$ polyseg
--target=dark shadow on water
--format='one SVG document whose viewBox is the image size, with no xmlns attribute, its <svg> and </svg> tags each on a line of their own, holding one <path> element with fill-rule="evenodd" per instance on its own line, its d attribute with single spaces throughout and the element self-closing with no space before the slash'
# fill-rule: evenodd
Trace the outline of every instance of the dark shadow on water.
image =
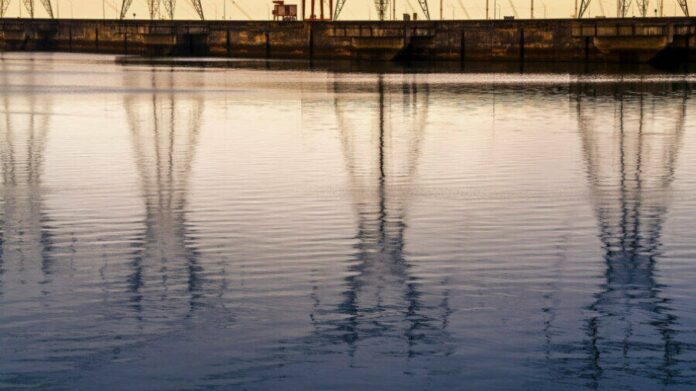
<svg viewBox="0 0 696 391">
<path fill-rule="evenodd" d="M 477 73 L 539 74 L 610 75 L 635 74 L 639 75 L 658 74 L 684 74 L 696 72 L 696 63 L 657 67 L 649 64 L 578 63 L 512 62 L 468 62 L 464 63 L 454 62 L 373 62 L 342 60 L 272 60 L 264 59 L 174 58 L 166 57 L 148 58 L 136 56 L 122 56 L 116 58 L 116 63 L 122 65 L 144 65 L 148 66 L 235 69 L 290 71 L 320 71 L 342 73 L 392 74 L 407 73 L 454 73 L 458 74 Z"/>
</svg>

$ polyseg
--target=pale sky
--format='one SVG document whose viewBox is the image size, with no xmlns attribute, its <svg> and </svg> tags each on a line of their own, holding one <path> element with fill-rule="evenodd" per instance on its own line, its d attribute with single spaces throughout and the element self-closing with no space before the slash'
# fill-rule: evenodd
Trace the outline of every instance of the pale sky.
<svg viewBox="0 0 696 391">
<path fill-rule="evenodd" d="M 239 8 L 254 19 L 270 19 L 271 0 L 203 0 L 207 19 L 222 19 L 225 15 L 228 19 L 245 20 L 248 19 Z M 100 0 L 51 0 L 55 11 L 62 17 L 87 18 L 101 18 L 105 12 L 107 18 L 117 18 L 121 0 L 103 0 L 104 10 Z M 486 0 L 443 0 L 444 19 L 468 19 L 462 7 L 462 4 L 472 19 L 485 19 L 485 8 Z M 573 13 L 575 0 L 535 0 L 535 17 L 569 17 Z M 373 0 L 348 0 L 340 19 L 377 19 Z M 514 15 L 513 9 L 510 4 L 514 4 L 520 18 L 529 18 L 531 0 L 490 0 L 491 16 L 493 16 L 494 2 L 499 10 L 499 15 Z M 602 15 L 611 16 L 616 15 L 616 0 L 592 0 L 588 16 Z M 189 0 L 178 0 L 176 18 L 186 19 L 195 18 L 195 13 Z M 397 15 L 416 10 L 420 11 L 417 0 L 397 0 Z M 147 15 L 146 0 L 134 0 L 129 16 L 135 12 L 140 19 Z M 664 0 L 664 15 L 681 14 L 676 0 Z M 440 19 L 440 0 L 429 0 L 431 17 Z M 6 16 L 15 17 L 19 15 L 20 0 L 9 0 L 11 4 Z M 45 16 L 39 0 L 35 0 L 38 9 L 37 16 Z M 650 0 L 650 9 L 654 10 L 660 0 Z M 302 0 L 287 0 L 287 4 L 300 4 Z M 692 9 L 696 9 L 696 0 L 689 0 Z M 639 14 L 634 4 L 630 14 Z M 27 16 L 26 11 L 22 10 L 22 15 Z M 600 5 L 604 5 L 604 13 Z"/>
</svg>

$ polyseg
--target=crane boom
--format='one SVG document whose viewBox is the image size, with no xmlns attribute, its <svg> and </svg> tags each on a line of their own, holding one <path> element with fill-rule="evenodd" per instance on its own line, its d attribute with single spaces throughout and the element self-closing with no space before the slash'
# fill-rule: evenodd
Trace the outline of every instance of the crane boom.
<svg viewBox="0 0 696 391">
<path fill-rule="evenodd" d="M 346 0 L 337 0 L 336 6 L 335 6 L 333 18 L 334 20 L 338 20 L 338 16 L 339 17 L 346 2 Z"/>
<path fill-rule="evenodd" d="M 133 1 L 134 0 L 122 0 L 121 8 L 120 13 L 120 19 L 124 19 L 125 18 L 130 7 Z"/>
<path fill-rule="evenodd" d="M 590 0 L 581 0 L 580 6 L 579 6 L 577 15 L 575 16 L 579 19 L 581 19 L 585 14 L 590 4 Z"/>
<path fill-rule="evenodd" d="M 457 0 L 467 19 L 471 19 L 471 17 L 462 0 Z"/>
<path fill-rule="evenodd" d="M 41 2 L 44 8 L 51 19 L 55 18 L 54 17 L 54 15 L 52 5 L 50 0 L 41 0 Z"/>
<path fill-rule="evenodd" d="M 190 0 L 190 2 L 193 7 L 201 20 L 205 20 L 204 10 L 202 5 L 201 0 Z"/>
<path fill-rule="evenodd" d="M 685 16 L 688 17 L 690 16 L 688 4 L 688 0 L 677 0 L 677 1 Z"/>
<path fill-rule="evenodd" d="M 253 19 L 238 3 L 234 0 L 232 0 L 232 4 L 249 20 L 251 20 Z"/>
<path fill-rule="evenodd" d="M 418 0 L 418 2 L 427 20 L 429 20 L 431 19 L 429 10 L 428 1 L 426 0 Z"/>
<path fill-rule="evenodd" d="M 508 0 L 509 3 L 513 11 L 515 18 L 518 18 L 519 16 L 516 8 L 512 0 Z"/>
</svg>

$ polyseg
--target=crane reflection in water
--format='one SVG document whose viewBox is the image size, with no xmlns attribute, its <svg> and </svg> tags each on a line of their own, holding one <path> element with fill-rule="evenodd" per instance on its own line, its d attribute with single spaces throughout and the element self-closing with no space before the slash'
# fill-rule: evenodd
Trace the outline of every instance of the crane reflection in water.
<svg viewBox="0 0 696 391">
<path fill-rule="evenodd" d="M 19 64 L 0 57 L 0 69 L 1 81 L 0 96 L 4 118 L 0 128 L 0 161 L 2 172 L 2 205 L 0 219 L 0 288 L 0 294 L 14 291 L 5 284 L 42 283 L 49 281 L 52 270 L 50 251 L 52 244 L 49 219 L 45 210 L 45 200 L 42 183 L 46 146 L 49 132 L 52 107 L 52 101 L 49 94 L 44 94 L 38 91 L 19 92 L 23 85 L 34 86 L 37 73 L 37 65 L 33 59 L 28 60 L 26 64 Z M 9 75 L 19 76 L 19 85 L 11 83 Z M 12 275 L 11 279 L 6 280 L 1 276 L 6 273 Z M 21 72 L 15 71 L 23 66 L 27 68 Z"/>
<path fill-rule="evenodd" d="M 361 350 L 391 357 L 397 354 L 409 360 L 420 355 L 447 355 L 451 353 L 447 328 L 450 311 L 447 291 L 434 296 L 442 299 L 437 302 L 429 302 L 423 293 L 424 286 L 413 273 L 407 254 L 407 244 L 409 189 L 416 175 L 426 126 L 429 95 L 428 85 L 419 83 L 416 75 L 406 75 L 401 83 L 387 81 L 383 75 L 379 75 L 372 86 L 344 81 L 338 75 L 333 83 L 334 105 L 342 151 L 351 192 L 351 200 L 356 220 L 355 255 L 346 263 L 342 293 L 337 297 L 329 297 L 318 286 L 312 295 L 314 306 L 310 316 L 314 331 L 309 337 L 308 345 L 315 353 L 329 349 L 344 352 L 350 357 L 355 357 Z M 376 101 L 366 104 L 364 96 L 376 96 Z"/>
<path fill-rule="evenodd" d="M 294 189 L 302 175 L 282 179 L 281 187 L 268 186 L 283 158 L 305 157 L 306 149 L 283 148 L 286 139 L 270 137 L 275 144 L 254 145 L 264 134 L 237 149 L 230 162 L 201 142 L 201 130 L 214 128 L 216 104 L 208 106 L 210 121 L 203 126 L 204 103 L 209 97 L 203 72 L 129 66 L 113 95 L 125 107 L 126 121 L 103 133 L 83 129 L 101 141 L 88 152 L 66 131 L 51 144 L 51 167 L 44 163 L 47 145 L 51 115 L 65 115 L 48 97 L 30 88 L 45 82 L 39 67 L 23 74 L 1 59 L 0 161 L 3 179 L 0 209 L 0 296 L 3 300 L 1 345 L 14 353 L 4 357 L 0 384 L 40 387 L 50 382 L 58 387 L 97 388 L 116 381 L 148 387 L 163 379 L 188 388 L 257 388 L 267 384 L 304 385 L 386 384 L 385 379 L 407 388 L 455 388 L 462 384 L 493 384 L 511 368 L 505 385 L 524 381 L 608 388 L 625 380 L 682 385 L 693 383 L 694 354 L 688 309 L 667 282 L 665 275 L 675 257 L 664 255 L 663 234 L 687 120 L 688 85 L 657 86 L 653 92 L 643 83 L 578 83 L 572 102 L 580 125 L 577 133 L 559 135 L 581 155 L 562 171 L 583 192 L 585 171 L 593 206 L 545 205 L 546 198 L 500 211 L 496 207 L 522 199 L 505 195 L 492 204 L 476 203 L 458 210 L 470 194 L 445 199 L 438 212 L 434 197 L 412 198 L 416 190 L 435 182 L 449 185 L 460 167 L 431 161 L 438 154 L 453 153 L 472 162 L 481 151 L 521 169 L 486 177 L 502 166 L 470 164 L 462 185 L 497 190 L 520 174 L 535 185 L 545 180 L 551 152 L 532 162 L 520 159 L 473 122 L 478 114 L 472 111 L 463 115 L 475 136 L 457 141 L 457 134 L 430 133 L 428 110 L 453 115 L 477 101 L 485 124 L 491 116 L 485 95 L 493 91 L 494 110 L 529 93 L 530 87 L 516 82 L 510 89 L 499 85 L 438 85 L 437 94 L 428 75 L 330 75 L 328 84 L 311 82 L 308 107 L 335 110 L 321 119 L 322 143 L 311 143 L 322 155 L 306 154 L 318 183 L 330 178 L 349 191 L 325 198 L 307 198 L 307 193 L 279 194 L 277 189 Z M 566 277 L 549 276 L 545 261 L 559 255 L 587 259 L 591 275 L 571 275 L 573 287 L 558 287 L 559 297 L 573 296 L 571 306 L 559 299 L 538 312 L 550 285 L 563 286 Z M 71 182 L 76 150 L 90 158 L 111 154 L 124 170 L 96 165 L 95 175 L 125 173 L 109 188 L 85 174 Z M 531 92 L 535 99 L 525 103 L 545 109 L 567 93 L 555 83 Z M 547 146 L 535 139 L 511 137 L 497 140 L 527 156 Z M 566 249 L 557 227 L 579 232 L 578 254 Z M 255 125 L 224 133 L 222 139 L 236 142 L 264 127 Z M 224 92 L 242 110 L 248 110 L 249 94 L 245 89 Z M 111 150 L 108 136 L 125 135 L 126 160 Z M 230 172 L 230 177 L 194 177 L 193 166 Z M 580 229 L 564 221 L 577 210 L 592 210 Z M 272 89 L 263 103 L 259 114 L 275 113 L 276 89 Z M 242 169 L 258 164 L 258 182 L 247 184 Z M 46 181 L 57 188 L 79 182 L 72 194 L 46 190 Z M 68 259 L 72 230 L 79 229 L 74 260 Z M 279 226 L 271 241 L 250 241 Z M 205 214 L 220 214 L 225 226 L 210 223 Z M 572 324 L 554 315 L 570 307 Z M 307 207 L 281 221 L 278 213 L 291 213 L 295 205 Z M 461 105 L 443 110 L 445 97 Z M 208 206 L 192 201 L 192 188 Z M 536 217 L 541 221 L 525 227 L 523 219 Z M 448 177 L 433 178 L 431 170 L 443 171 Z M 528 230 L 530 236 L 499 237 Z M 293 233 L 325 218 L 302 234 Z M 461 148 L 476 138 L 486 142 Z M 129 198 L 116 208 L 113 198 Z M 202 194 L 227 193 L 207 200 Z M 649 112 L 651 98 L 660 112 Z M 324 228 L 329 236 L 311 237 Z M 243 121 L 229 121 L 232 129 Z M 424 153 L 426 138 L 432 149 Z"/>
<path fill-rule="evenodd" d="M 584 337 L 582 342 L 560 343 L 560 336 L 551 350 L 551 364 L 559 364 L 565 372 L 583 378 L 589 388 L 598 388 L 607 382 L 627 379 L 637 374 L 666 385 L 683 383 L 682 372 L 688 351 L 693 351 L 695 346 L 679 336 L 679 319 L 666 292 L 668 287 L 659 282 L 658 266 L 662 253 L 662 234 L 670 202 L 669 191 L 674 179 L 684 132 L 689 85 L 674 85 L 666 97 L 650 93 L 650 83 L 581 83 L 577 85 L 575 101 L 581 145 L 603 253 L 604 271 L 600 288 L 584 311 L 587 315 L 582 326 Z M 665 99 L 679 102 L 672 118 L 650 121 L 646 107 L 649 99 Z M 614 106 L 614 124 L 604 126 L 597 117 L 607 103 Z M 665 85 L 659 85 L 658 91 L 664 91 Z"/>
<path fill-rule="evenodd" d="M 147 77 L 150 85 L 143 79 L 133 80 L 131 75 L 127 82 L 151 92 L 130 94 L 125 97 L 125 105 L 145 210 L 144 231 L 133 255 L 127 284 L 131 295 L 131 303 L 139 317 L 155 318 L 159 316 L 174 319 L 189 316 L 200 302 L 203 286 L 202 267 L 199 262 L 186 221 L 186 206 L 192 165 L 197 147 L 204 105 L 203 97 L 195 93 L 183 94 L 176 90 L 174 73 L 165 68 L 157 69 L 153 68 L 151 72 L 139 73 L 135 75 Z M 173 316 L 172 312 L 180 312 L 179 316 Z M 162 304 L 169 301 L 169 305 Z"/>
</svg>

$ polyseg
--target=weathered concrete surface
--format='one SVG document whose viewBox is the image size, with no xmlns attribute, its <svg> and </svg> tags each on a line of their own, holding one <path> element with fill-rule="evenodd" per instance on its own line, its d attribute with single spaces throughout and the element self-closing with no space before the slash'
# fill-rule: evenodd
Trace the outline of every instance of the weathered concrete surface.
<svg viewBox="0 0 696 391">
<path fill-rule="evenodd" d="M 178 21 L 48 20 L 0 19 L 0 47 L 4 50 L 40 50 L 155 55 L 206 55 L 230 57 L 241 57 L 391 60 L 398 59 L 417 59 L 439 61 L 499 61 L 644 62 L 661 58 L 670 61 L 687 61 L 696 59 L 696 18 L 628 18 L 624 19 L 594 19 L 512 20 L 381 22 L 352 21 L 340 22 L 268 22 Z"/>
</svg>

